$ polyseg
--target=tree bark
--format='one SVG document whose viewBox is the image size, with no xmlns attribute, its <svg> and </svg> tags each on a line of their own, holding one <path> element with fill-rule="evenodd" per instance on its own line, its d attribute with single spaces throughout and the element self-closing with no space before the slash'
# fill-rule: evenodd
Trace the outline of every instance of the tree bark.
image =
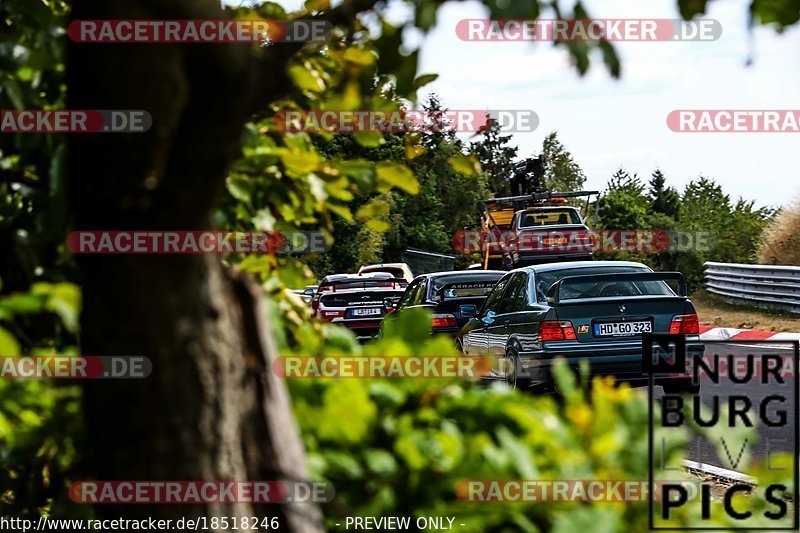
<svg viewBox="0 0 800 533">
<path fill-rule="evenodd" d="M 109 255 L 79 257 L 84 297 L 81 325 L 81 350 L 88 355 L 142 355 L 153 361 L 153 374 L 142 380 L 95 380 L 84 385 L 88 437 L 88 462 L 98 480 L 306 480 L 304 452 L 284 384 L 270 370 L 277 351 L 269 331 L 270 321 L 259 287 L 250 279 L 223 267 L 216 257 L 193 255 Z M 154 124 L 148 133 L 76 134 L 68 141 L 72 210 L 78 230 L 202 230 L 210 227 L 210 215 L 231 163 L 237 155 L 242 127 L 252 109 L 258 81 L 249 45 L 221 44 L 71 44 L 67 60 L 70 109 L 138 109 L 150 112 Z M 106 517 L 279 517 L 282 531 L 321 532 L 321 514 L 314 504 L 259 505 L 203 505 L 117 505 L 97 508 Z M 209 0 L 74 0 L 73 19 L 224 19 L 217 2 Z M 286 58 L 272 66 L 282 72 Z"/>
</svg>

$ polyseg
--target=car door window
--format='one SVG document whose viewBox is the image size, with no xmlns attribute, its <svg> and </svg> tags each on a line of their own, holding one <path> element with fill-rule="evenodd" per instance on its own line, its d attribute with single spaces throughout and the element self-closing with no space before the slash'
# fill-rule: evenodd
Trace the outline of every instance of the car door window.
<svg viewBox="0 0 800 533">
<path fill-rule="evenodd" d="M 482 309 L 482 315 L 491 310 L 497 312 L 497 308 L 501 300 L 501 298 L 505 288 L 512 276 L 510 273 L 499 280 L 487 298 Z"/>
<path fill-rule="evenodd" d="M 409 285 L 399 301 L 398 308 L 402 308 L 414 305 L 414 297 L 420 286 L 422 285 L 421 281 L 417 281 Z"/>
<path fill-rule="evenodd" d="M 529 300 L 529 275 L 526 273 L 520 273 L 520 283 L 518 288 L 513 295 L 512 308 L 513 311 L 522 311 L 528 308 Z"/>
<path fill-rule="evenodd" d="M 419 305 L 424 304 L 427 300 L 426 296 L 427 292 L 427 285 L 425 281 L 421 281 L 417 286 L 416 290 L 413 296 L 412 305 Z"/>
<path fill-rule="evenodd" d="M 513 277 L 508 286 L 497 307 L 496 312 L 499 314 L 509 313 L 517 310 L 516 303 L 518 298 L 524 287 L 527 277 L 524 272 L 518 272 Z"/>
</svg>

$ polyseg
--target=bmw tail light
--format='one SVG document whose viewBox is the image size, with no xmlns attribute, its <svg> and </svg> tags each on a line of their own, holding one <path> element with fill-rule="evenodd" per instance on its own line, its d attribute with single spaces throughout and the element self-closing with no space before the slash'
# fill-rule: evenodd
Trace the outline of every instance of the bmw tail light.
<svg viewBox="0 0 800 533">
<path fill-rule="evenodd" d="M 457 321 L 454 315 L 450 314 L 434 314 L 432 318 L 432 328 L 442 328 L 457 327 Z"/>
<path fill-rule="evenodd" d="M 674 316 L 671 322 L 669 332 L 671 334 L 699 334 L 699 320 L 698 315 L 693 313 L 693 314 L 678 315 Z"/>
<path fill-rule="evenodd" d="M 543 321 L 540 325 L 539 334 L 541 342 L 553 341 L 576 340 L 576 334 L 573 326 L 570 321 Z"/>
</svg>

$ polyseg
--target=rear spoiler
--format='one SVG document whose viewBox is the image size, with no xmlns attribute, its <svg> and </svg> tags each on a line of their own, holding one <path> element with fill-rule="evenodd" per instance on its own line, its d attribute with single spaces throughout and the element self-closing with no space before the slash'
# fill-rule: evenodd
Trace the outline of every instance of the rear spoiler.
<svg viewBox="0 0 800 533">
<path fill-rule="evenodd" d="M 627 273 L 572 276 L 563 278 L 551 286 L 548 291 L 547 298 L 548 302 L 553 305 L 558 305 L 560 301 L 560 293 L 563 286 L 575 283 L 590 281 L 602 282 L 607 281 L 677 281 L 679 286 L 679 296 L 685 299 L 688 295 L 688 288 L 684 275 L 679 272 L 643 272 L 641 273 Z M 657 295 L 650 295 L 656 298 Z"/>
</svg>

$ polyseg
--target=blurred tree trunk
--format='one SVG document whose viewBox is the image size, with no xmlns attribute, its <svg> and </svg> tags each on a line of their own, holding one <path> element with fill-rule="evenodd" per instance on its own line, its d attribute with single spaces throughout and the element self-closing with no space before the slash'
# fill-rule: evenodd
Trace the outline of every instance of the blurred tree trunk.
<svg viewBox="0 0 800 533">
<path fill-rule="evenodd" d="M 81 348 L 85 355 L 144 355 L 153 361 L 153 375 L 143 380 L 92 381 L 84 386 L 91 466 L 98 480 L 305 480 L 304 452 L 284 384 L 270 370 L 276 354 L 266 310 L 255 282 L 224 268 L 216 257 L 193 255 L 106 255 L 79 258 L 84 294 Z M 152 114 L 153 126 L 148 133 L 82 134 L 70 138 L 71 203 L 77 229 L 197 230 L 210 228 L 210 214 L 229 167 L 237 155 L 241 129 L 250 112 L 256 84 L 250 46 L 232 44 L 71 44 L 67 61 L 70 109 L 142 109 Z M 116 517 L 279 516 L 282 531 L 322 531 L 320 513 L 314 504 L 253 506 L 239 505 L 118 505 L 98 509 L 103 516 Z M 73 19 L 223 19 L 218 3 L 209 0 L 75 0 Z"/>
</svg>

